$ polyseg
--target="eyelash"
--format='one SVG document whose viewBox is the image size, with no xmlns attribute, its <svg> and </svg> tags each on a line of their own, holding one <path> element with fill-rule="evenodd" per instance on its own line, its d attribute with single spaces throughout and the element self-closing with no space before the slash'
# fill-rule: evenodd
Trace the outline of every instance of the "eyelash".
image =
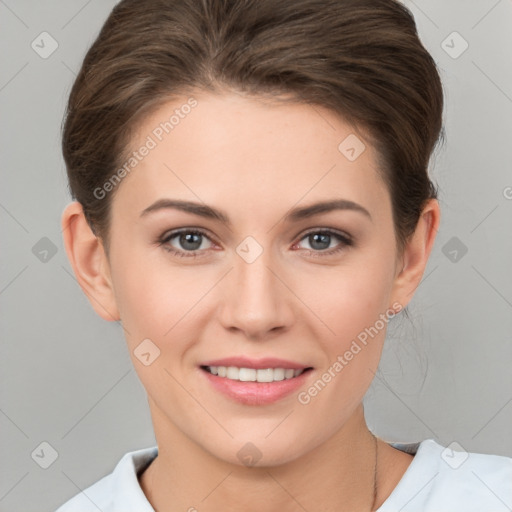
<svg viewBox="0 0 512 512">
<path fill-rule="evenodd" d="M 315 257 L 324 257 L 331 256 L 338 253 L 346 248 L 354 245 L 354 241 L 349 235 L 330 229 L 322 229 L 317 228 L 305 232 L 295 245 L 308 236 L 314 234 L 325 234 L 336 237 L 341 243 L 333 249 L 325 250 L 312 250 L 306 249 L 309 255 Z M 198 250 L 192 251 L 183 251 L 177 250 L 168 245 L 168 242 L 182 233 L 201 235 L 212 241 L 206 232 L 202 230 L 193 228 L 184 228 L 182 229 L 173 231 L 165 234 L 157 241 L 158 245 L 163 247 L 163 249 L 175 256 L 182 257 L 190 257 L 194 258 L 198 257 Z"/>
</svg>

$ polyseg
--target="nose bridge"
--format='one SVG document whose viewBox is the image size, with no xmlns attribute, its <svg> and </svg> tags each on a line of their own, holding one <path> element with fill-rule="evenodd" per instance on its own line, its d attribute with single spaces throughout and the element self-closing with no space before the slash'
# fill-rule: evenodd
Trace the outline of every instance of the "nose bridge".
<svg viewBox="0 0 512 512">
<path fill-rule="evenodd" d="M 245 332 L 248 337 L 259 337 L 272 330 L 289 324 L 291 311 L 288 302 L 289 298 L 286 293 L 286 288 L 275 275 L 280 273 L 273 268 L 277 265 L 272 257 L 271 251 L 262 250 L 259 255 L 255 255 L 256 247 L 248 240 L 248 245 L 240 244 L 234 257 L 234 267 L 228 278 L 230 285 L 226 293 L 221 316 L 224 326 L 229 329 L 236 328 Z"/>
</svg>

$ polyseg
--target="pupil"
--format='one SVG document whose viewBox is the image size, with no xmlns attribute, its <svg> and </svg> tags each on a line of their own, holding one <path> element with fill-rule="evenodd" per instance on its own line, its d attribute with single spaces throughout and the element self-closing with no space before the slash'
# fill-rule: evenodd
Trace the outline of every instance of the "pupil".
<svg viewBox="0 0 512 512">
<path fill-rule="evenodd" d="M 324 249 L 328 248 L 330 240 L 330 236 L 329 234 L 325 234 L 317 233 L 318 234 L 310 235 L 310 243 L 313 248 L 320 249 Z M 318 243 L 320 243 L 320 245 L 324 244 L 324 246 L 317 247 L 314 245 Z"/>
<path fill-rule="evenodd" d="M 200 240 L 201 234 L 190 233 L 188 234 L 182 234 L 180 238 L 180 242 L 184 248 L 186 248 L 192 250 L 198 249 L 201 244 L 200 245 Z M 187 244 L 192 244 L 192 246 L 191 246 Z"/>
</svg>

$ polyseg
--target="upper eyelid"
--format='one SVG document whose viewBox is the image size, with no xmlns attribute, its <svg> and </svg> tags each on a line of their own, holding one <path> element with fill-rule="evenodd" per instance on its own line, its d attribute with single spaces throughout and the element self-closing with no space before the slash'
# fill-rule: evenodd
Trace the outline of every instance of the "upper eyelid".
<svg viewBox="0 0 512 512">
<path fill-rule="evenodd" d="M 354 238 L 349 233 L 342 230 L 340 230 L 332 228 L 312 228 L 302 232 L 302 236 L 301 239 L 306 236 L 312 233 L 325 232 L 332 234 L 352 240 Z"/>
<path fill-rule="evenodd" d="M 213 242 L 217 243 L 214 236 L 211 235 L 209 231 L 203 228 L 188 227 L 186 228 L 178 228 L 174 230 L 169 230 L 164 232 L 164 233 L 160 238 L 161 241 L 168 241 L 173 238 L 183 233 L 197 233 L 205 236 Z"/>
</svg>

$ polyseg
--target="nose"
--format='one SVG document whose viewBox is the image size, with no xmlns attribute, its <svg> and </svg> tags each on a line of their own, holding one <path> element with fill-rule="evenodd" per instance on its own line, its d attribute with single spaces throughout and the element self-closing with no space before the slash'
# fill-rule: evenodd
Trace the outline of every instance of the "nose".
<svg viewBox="0 0 512 512">
<path fill-rule="evenodd" d="M 291 326 L 293 319 L 293 294 L 287 287 L 285 273 L 271 259 L 265 250 L 255 261 L 249 263 L 235 253 L 234 267 L 226 277 L 220 313 L 220 320 L 224 328 L 232 332 L 242 332 L 246 338 L 254 340 L 263 340 L 279 332 L 283 332 Z"/>
</svg>

